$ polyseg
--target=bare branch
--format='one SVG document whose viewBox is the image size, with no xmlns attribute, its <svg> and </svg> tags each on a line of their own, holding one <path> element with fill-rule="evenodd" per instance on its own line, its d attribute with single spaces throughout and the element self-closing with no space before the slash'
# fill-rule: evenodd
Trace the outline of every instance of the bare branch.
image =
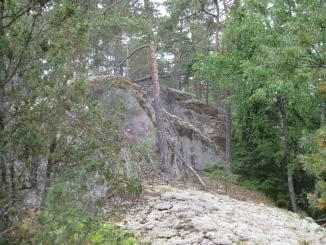
<svg viewBox="0 0 326 245">
<path fill-rule="evenodd" d="M 201 8 L 200 10 L 196 11 L 193 13 L 189 15 L 179 19 L 179 21 L 183 21 L 197 15 L 198 13 L 202 12 Z"/>
<path fill-rule="evenodd" d="M 151 75 L 147 75 L 147 76 L 137 79 L 133 79 L 132 82 L 137 83 L 142 82 L 148 80 L 152 79 L 151 78 Z M 170 77 L 173 75 L 160 75 L 157 77 L 162 78 L 166 77 Z"/>
<path fill-rule="evenodd" d="M 113 9 L 113 8 L 121 2 L 123 1 L 121 0 L 117 0 L 114 2 L 107 8 L 106 9 L 103 13 L 104 17 L 108 12 L 109 11 Z"/>
<path fill-rule="evenodd" d="M 137 79 L 132 80 L 132 82 L 137 83 L 145 81 L 151 79 L 151 75 L 147 75 L 147 76 Z"/>
<path fill-rule="evenodd" d="M 123 64 L 130 58 L 139 51 L 145 48 L 149 48 L 149 45 L 145 45 L 136 49 L 132 52 L 117 65 L 117 67 L 121 66 Z"/>
<path fill-rule="evenodd" d="M 202 186 L 205 191 L 207 190 L 206 186 L 204 182 L 200 176 L 192 166 L 186 162 L 184 158 L 176 151 L 174 152 L 177 156 L 182 162 L 195 176 L 197 178 L 199 182 Z"/>
<path fill-rule="evenodd" d="M 304 60 L 304 61 L 308 61 L 308 62 L 316 64 L 316 66 L 325 67 L 325 64 L 321 63 L 318 62 L 318 61 L 305 57 L 297 57 L 297 59 Z"/>
<path fill-rule="evenodd" d="M 208 15 L 213 16 L 215 18 L 219 18 L 219 16 L 206 10 L 204 5 L 203 1 L 200 1 L 201 7 L 201 11 L 202 11 Z"/>
</svg>

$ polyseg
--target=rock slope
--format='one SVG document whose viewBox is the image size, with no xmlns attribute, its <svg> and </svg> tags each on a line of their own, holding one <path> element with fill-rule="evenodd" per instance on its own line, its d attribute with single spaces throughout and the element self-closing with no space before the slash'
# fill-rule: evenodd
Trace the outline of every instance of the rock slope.
<svg viewBox="0 0 326 245">
<path fill-rule="evenodd" d="M 177 136 L 177 140 L 180 144 L 180 152 L 185 160 L 197 170 L 202 170 L 213 164 L 221 163 L 225 161 L 225 130 L 224 115 L 217 112 L 216 108 L 208 105 L 187 93 L 173 89 L 162 89 L 162 101 L 164 112 Z M 140 145 L 149 146 L 149 148 L 156 149 L 155 140 L 156 136 L 155 123 L 155 115 L 151 97 L 143 91 L 141 87 L 131 82 L 117 79 L 111 79 L 105 76 L 96 77 L 90 78 L 90 83 L 93 91 L 93 95 L 99 100 L 107 111 L 108 116 L 113 111 L 123 111 L 124 117 L 124 121 L 122 124 L 124 131 L 124 145 L 131 146 Z"/>
<path fill-rule="evenodd" d="M 195 190 L 186 189 L 184 190 L 165 185 L 147 188 L 143 203 L 129 212 L 120 225 L 141 236 L 144 244 L 169 245 L 212 244 L 326 244 L 326 237 L 325 230 L 315 223 L 309 218 L 302 219 L 297 214 L 261 204 L 239 201 L 231 198 L 225 195 L 221 195 Z"/>
</svg>

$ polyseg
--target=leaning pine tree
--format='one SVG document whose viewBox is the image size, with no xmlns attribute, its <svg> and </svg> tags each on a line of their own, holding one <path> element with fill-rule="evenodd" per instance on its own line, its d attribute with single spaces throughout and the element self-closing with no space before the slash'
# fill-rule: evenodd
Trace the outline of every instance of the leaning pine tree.
<svg viewBox="0 0 326 245">
<path fill-rule="evenodd" d="M 158 66 L 156 56 L 156 47 L 155 43 L 153 39 L 152 16 L 152 8 L 150 0 L 144 0 L 146 14 L 146 18 L 148 23 L 150 36 L 150 52 L 151 70 L 152 92 L 153 97 L 154 101 L 154 108 L 156 117 L 156 121 L 158 130 L 158 141 L 160 152 L 161 154 L 165 172 L 168 176 L 170 181 L 171 176 L 169 164 L 168 141 L 167 143 L 166 127 L 164 117 L 160 95 L 160 85 L 158 79 Z"/>
</svg>

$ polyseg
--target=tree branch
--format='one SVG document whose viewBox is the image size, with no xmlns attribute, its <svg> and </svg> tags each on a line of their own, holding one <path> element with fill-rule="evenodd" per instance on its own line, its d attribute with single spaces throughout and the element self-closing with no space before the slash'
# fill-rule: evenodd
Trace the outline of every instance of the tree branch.
<svg viewBox="0 0 326 245">
<path fill-rule="evenodd" d="M 303 57 L 297 57 L 297 59 L 304 60 L 304 61 L 308 61 L 308 62 L 316 64 L 316 66 L 323 67 L 325 67 L 325 64 L 321 63 L 320 63 L 317 61 L 309 58 Z"/>
<path fill-rule="evenodd" d="M 18 10 L 17 11 L 17 12 L 11 15 L 3 16 L 2 19 L 12 18 L 8 23 L 3 26 L 3 28 L 7 28 L 9 27 L 15 22 L 22 16 L 29 11 L 31 7 L 30 8 L 30 4 L 27 5 Z"/>
<path fill-rule="evenodd" d="M 117 0 L 114 2 L 107 8 L 106 9 L 103 13 L 103 16 L 105 16 L 109 10 L 110 11 L 112 9 L 121 2 L 123 1 L 121 0 Z"/>
<path fill-rule="evenodd" d="M 151 79 L 151 75 L 147 75 L 147 76 L 137 79 L 133 79 L 132 82 L 137 83 L 145 81 Z"/>
<path fill-rule="evenodd" d="M 31 41 L 33 32 L 36 24 L 36 18 L 34 18 L 31 28 L 26 41 L 22 51 L 20 55 L 17 63 L 11 74 L 6 78 L 4 83 L 6 84 L 7 83 L 14 77 L 17 71 L 22 63 L 23 59 L 23 57 Z"/>
<path fill-rule="evenodd" d="M 201 7 L 201 11 L 202 11 L 208 15 L 215 17 L 213 18 L 218 18 L 219 16 L 210 12 L 206 10 L 204 5 L 203 1 L 200 1 Z"/>
<path fill-rule="evenodd" d="M 137 83 L 145 81 L 151 79 L 151 75 L 148 75 L 141 78 L 137 79 L 130 80 L 133 81 L 131 82 Z M 160 75 L 157 77 L 162 78 L 167 77 L 171 77 L 171 75 Z"/>
<path fill-rule="evenodd" d="M 189 15 L 179 19 L 179 21 L 183 21 L 192 17 L 195 16 L 203 10 L 199 10 L 197 11 L 196 11 L 193 13 Z"/>
<path fill-rule="evenodd" d="M 198 180 L 199 182 L 202 186 L 205 191 L 207 190 L 207 188 L 204 182 L 200 176 L 192 166 L 186 162 L 184 158 L 176 151 L 174 152 L 177 156 L 182 162 L 195 176 Z"/>
<path fill-rule="evenodd" d="M 141 50 L 145 48 L 149 48 L 149 45 L 145 45 L 136 49 L 132 52 L 117 65 L 117 67 L 121 66 L 123 64 L 136 53 Z"/>
</svg>

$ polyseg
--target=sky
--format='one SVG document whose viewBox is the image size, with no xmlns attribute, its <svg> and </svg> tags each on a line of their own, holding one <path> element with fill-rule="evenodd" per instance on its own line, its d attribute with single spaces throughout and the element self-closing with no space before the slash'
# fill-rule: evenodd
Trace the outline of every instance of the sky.
<svg viewBox="0 0 326 245">
<path fill-rule="evenodd" d="M 159 10 L 160 14 L 164 16 L 164 15 L 168 15 L 167 14 L 166 8 L 162 5 L 165 1 L 166 3 L 166 0 L 153 0 L 151 1 L 155 3 L 159 6 L 157 6 L 158 8 L 158 12 Z"/>
</svg>

